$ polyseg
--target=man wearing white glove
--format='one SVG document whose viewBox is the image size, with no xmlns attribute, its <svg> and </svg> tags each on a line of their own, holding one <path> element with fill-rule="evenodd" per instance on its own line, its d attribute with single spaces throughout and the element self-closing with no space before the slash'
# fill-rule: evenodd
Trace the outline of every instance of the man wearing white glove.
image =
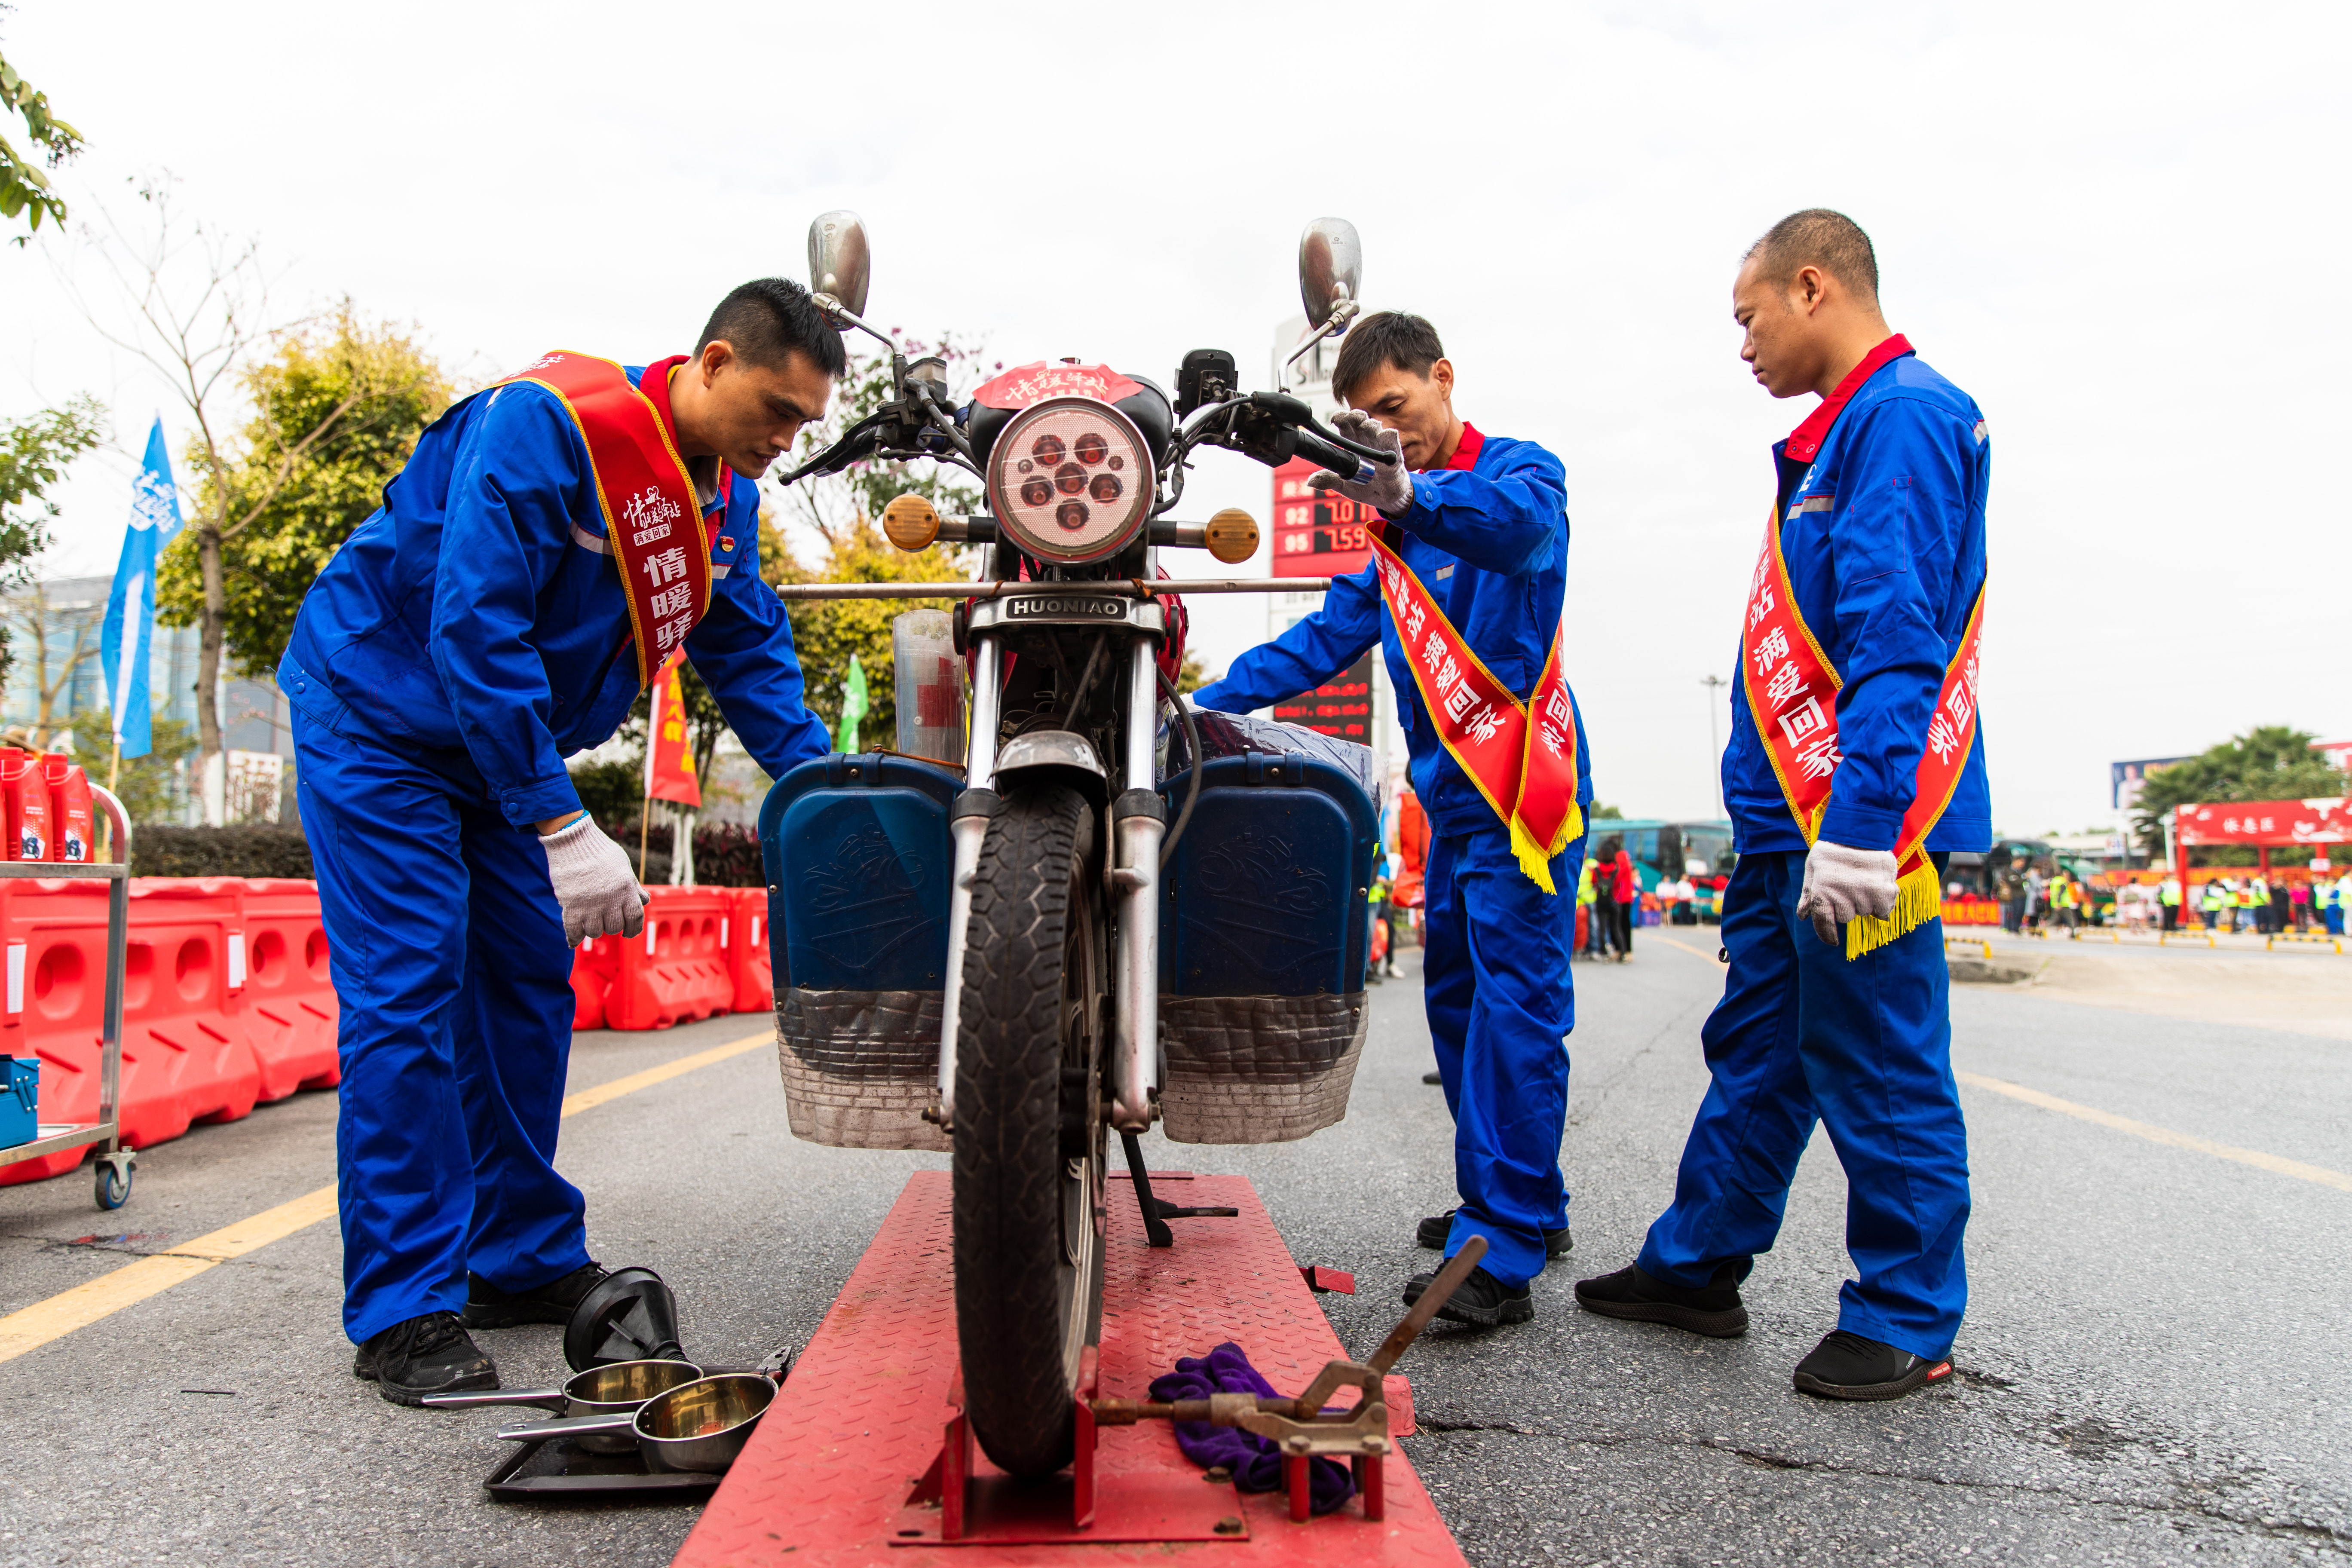
<svg viewBox="0 0 2352 1568">
<path fill-rule="evenodd" d="M 1837 1326 L 1793 1371 L 1798 1390 L 1833 1399 L 1888 1400 L 1947 1378 L 1967 1296 L 1961 1242 L 1970 1205 L 1966 1139 L 1949 1059 L 1948 976 L 1937 912 L 1946 857 L 1990 847 L 1990 815 L 1976 694 L 1986 554 L 1990 437 L 1973 400 L 1919 361 L 1879 313 L 1876 261 L 1865 234 L 1842 215 L 1815 208 L 1783 219 L 1749 250 L 1734 287 L 1743 357 L 1773 396 L 1816 393 L 1823 400 L 1774 453 L 1779 485 L 1763 550 L 1749 584 L 1722 784 L 1740 852 L 1722 908 L 1726 993 L 1701 1032 L 1711 1083 L 1683 1153 L 1673 1205 L 1654 1222 L 1634 1265 L 1576 1287 L 1587 1310 L 1723 1337 L 1746 1330 L 1738 1284 L 1774 1242 L 1794 1169 L 1817 1121 L 1826 1125 L 1850 1183 L 1846 1240 L 1858 1278 L 1843 1286 Z"/>
<path fill-rule="evenodd" d="M 838 335 L 797 284 L 764 279 L 730 292 L 707 323 L 696 351 L 640 368 L 557 351 L 444 413 L 308 593 L 277 677 L 292 707 L 301 818 L 311 846 L 340 1004 L 339 1206 L 344 1244 L 344 1329 L 359 1348 L 353 1369 L 392 1402 L 415 1405 L 432 1394 L 497 1386 L 496 1369 L 468 1331 L 565 1320 L 605 1272 L 588 1256 L 583 1196 L 553 1166 L 570 1040 L 573 951 L 591 936 L 638 934 L 646 901 L 626 854 L 583 810 L 563 759 L 610 738 L 667 654 L 681 646 L 748 751 L 773 776 L 828 750 L 824 727 L 808 713 L 788 619 L 760 574 L 757 478 L 826 406 L 845 359 Z"/>
<path fill-rule="evenodd" d="M 1378 645 L 1394 682 L 1414 791 L 1432 825 L 1425 888 L 1424 1004 L 1439 1074 L 1455 1125 L 1455 1206 L 1417 1220 L 1417 1243 L 1452 1256 L 1479 1236 L 1487 1251 L 1438 1315 L 1480 1327 L 1528 1321 L 1536 1309 L 1530 1281 L 1571 1246 L 1568 1193 L 1559 1161 L 1570 1065 L 1566 1045 L 1575 1022 L 1572 958 L 1576 893 L 1587 842 L 1579 824 L 1549 860 L 1547 888 L 1528 871 L 1505 805 L 1523 776 L 1516 757 L 1505 774 L 1469 773 L 1456 726 L 1470 710 L 1459 665 L 1473 661 L 1493 674 L 1503 701 L 1533 706 L 1564 747 L 1573 734 L 1575 805 L 1591 803 L 1591 753 L 1564 679 L 1556 694 L 1538 690 L 1563 623 L 1570 535 L 1562 461 L 1534 441 L 1483 433 L 1454 410 L 1455 372 L 1432 323 L 1415 315 L 1379 310 L 1350 325 L 1333 370 L 1333 392 L 1349 405 L 1332 422 L 1349 438 L 1391 455 L 1365 483 L 1318 473 L 1313 482 L 1378 513 L 1401 576 L 1419 585 L 1400 615 L 1372 565 L 1334 579 L 1320 608 L 1274 640 L 1244 653 L 1194 699 L 1202 709 L 1242 713 L 1318 686 Z M 1435 1271 L 1408 1278 L 1402 1300 L 1417 1301 Z"/>
</svg>

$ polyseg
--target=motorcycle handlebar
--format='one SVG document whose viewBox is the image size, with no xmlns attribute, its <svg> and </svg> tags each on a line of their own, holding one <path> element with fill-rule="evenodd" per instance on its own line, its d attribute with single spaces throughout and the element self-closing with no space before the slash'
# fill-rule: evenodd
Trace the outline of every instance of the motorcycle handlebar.
<svg viewBox="0 0 2352 1568">
<path fill-rule="evenodd" d="M 1300 426 L 1294 429 L 1294 453 L 1350 481 L 1360 484 L 1371 482 L 1378 472 L 1373 463 L 1339 445 L 1338 438 L 1327 437 L 1311 426 Z"/>
</svg>

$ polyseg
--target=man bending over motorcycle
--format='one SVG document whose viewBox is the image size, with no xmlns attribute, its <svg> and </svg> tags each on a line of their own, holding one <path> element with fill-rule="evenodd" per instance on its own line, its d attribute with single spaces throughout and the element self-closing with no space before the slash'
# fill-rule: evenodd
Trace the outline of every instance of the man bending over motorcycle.
<svg viewBox="0 0 2352 1568">
<path fill-rule="evenodd" d="M 1565 1184 L 1559 1168 L 1573 1012 L 1571 963 L 1576 889 L 1586 847 L 1580 810 L 1591 799 L 1589 752 L 1556 658 L 1570 535 L 1561 462 L 1535 443 L 1481 434 L 1454 411 L 1454 372 L 1431 323 L 1414 315 L 1381 311 L 1349 330 L 1333 374 L 1334 392 L 1349 405 L 1332 423 L 1350 438 L 1384 447 L 1400 459 L 1364 485 L 1318 473 L 1313 482 L 1380 512 L 1375 563 L 1333 582 L 1318 612 L 1237 659 L 1223 679 L 1194 695 L 1202 709 L 1243 713 L 1328 681 L 1379 641 L 1391 674 L 1411 752 L 1411 779 L 1434 828 L 1426 874 L 1425 1005 L 1445 1095 L 1455 1121 L 1457 1209 L 1420 1221 L 1417 1239 L 1450 1257 L 1478 1235 L 1488 1251 L 1439 1316 L 1485 1327 L 1530 1319 L 1530 1279 L 1570 1246 Z M 1497 753 L 1497 733 L 1539 739 L 1559 763 L 1574 756 L 1572 803 L 1562 769 L 1543 832 L 1517 832 L 1531 810 L 1517 752 Z M 1407 1304 L 1426 1289 L 1433 1272 L 1407 1283 Z"/>
</svg>

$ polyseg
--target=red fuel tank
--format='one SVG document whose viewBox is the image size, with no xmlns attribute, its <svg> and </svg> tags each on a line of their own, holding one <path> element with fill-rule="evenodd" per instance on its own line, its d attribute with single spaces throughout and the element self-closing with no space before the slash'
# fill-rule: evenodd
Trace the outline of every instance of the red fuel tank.
<svg viewBox="0 0 2352 1568">
<path fill-rule="evenodd" d="M 42 758 L 44 777 L 49 796 L 53 835 L 52 859 L 67 862 L 87 863 L 94 858 L 94 803 L 85 771 L 62 753 L 45 753 Z"/>
<path fill-rule="evenodd" d="M 9 861 L 38 861 L 51 858 L 52 823 L 49 795 L 39 755 L 0 747 L 0 796 L 5 799 L 5 844 L 0 847 L 0 858 Z"/>
</svg>

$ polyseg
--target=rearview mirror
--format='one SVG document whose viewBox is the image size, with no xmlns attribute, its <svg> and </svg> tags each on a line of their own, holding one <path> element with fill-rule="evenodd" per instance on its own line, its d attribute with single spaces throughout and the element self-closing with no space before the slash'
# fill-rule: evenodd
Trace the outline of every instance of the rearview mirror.
<svg viewBox="0 0 2352 1568">
<path fill-rule="evenodd" d="M 1298 270 L 1302 300 L 1311 329 L 1328 326 L 1339 306 L 1360 302 L 1360 244 L 1355 226 L 1341 217 L 1321 217 L 1307 225 L 1301 237 L 1298 256 Z"/>
<path fill-rule="evenodd" d="M 837 210 L 820 215 L 809 226 L 807 247 L 812 292 L 823 302 L 835 304 L 853 317 L 864 313 L 870 276 L 870 258 L 866 235 L 859 216 L 852 211 Z"/>
</svg>

